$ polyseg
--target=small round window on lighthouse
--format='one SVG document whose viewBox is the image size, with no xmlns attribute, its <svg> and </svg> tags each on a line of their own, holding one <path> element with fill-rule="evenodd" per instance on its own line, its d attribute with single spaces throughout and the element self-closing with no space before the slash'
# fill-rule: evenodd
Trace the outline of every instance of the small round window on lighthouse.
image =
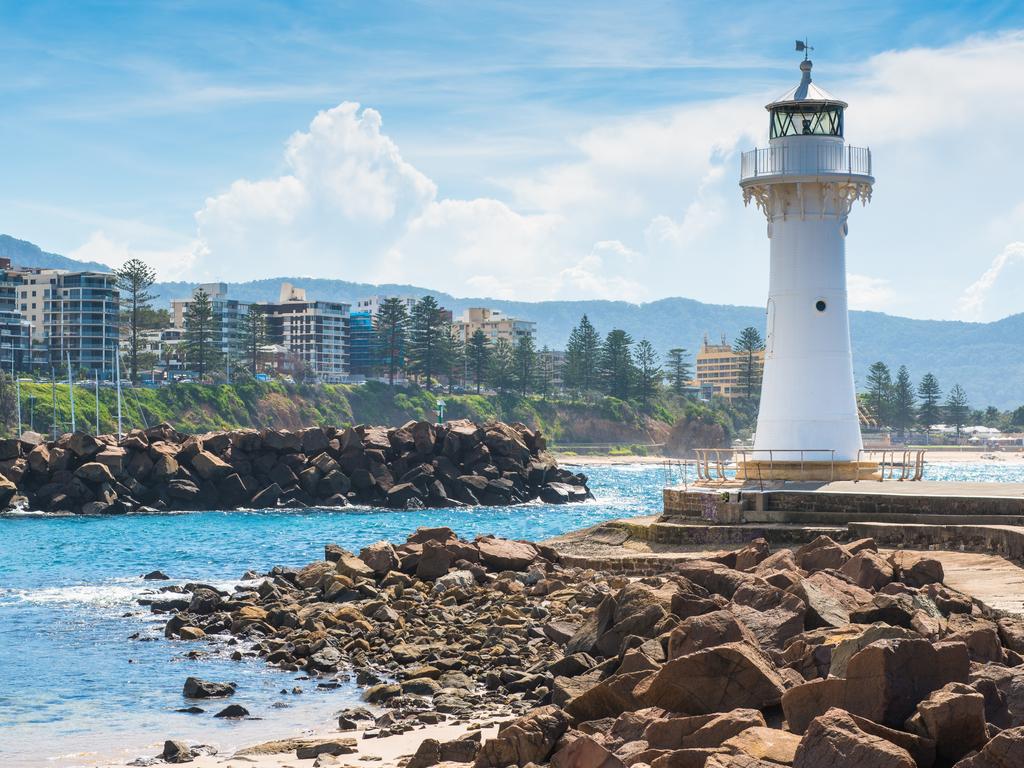
<svg viewBox="0 0 1024 768">
<path fill-rule="evenodd" d="M 815 307 L 818 312 L 824 312 L 827 307 L 826 301 L 820 299 L 815 302 Z"/>
</svg>

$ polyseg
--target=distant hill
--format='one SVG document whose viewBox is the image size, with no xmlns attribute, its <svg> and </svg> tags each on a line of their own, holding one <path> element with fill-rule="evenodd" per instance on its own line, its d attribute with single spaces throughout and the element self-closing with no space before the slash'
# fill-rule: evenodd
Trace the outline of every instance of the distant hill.
<svg viewBox="0 0 1024 768">
<path fill-rule="evenodd" d="M 61 269 L 110 271 L 112 267 L 96 262 L 79 261 L 56 254 L 43 251 L 35 244 L 6 235 L 0 234 L 0 257 L 9 258 L 16 265 L 26 267 L 56 268 Z"/>
<path fill-rule="evenodd" d="M 445 293 L 411 285 L 377 285 L 329 279 L 284 277 L 229 284 L 229 295 L 244 301 L 276 301 L 281 282 L 288 281 L 305 288 L 311 298 L 353 303 L 359 298 L 375 294 L 420 296 L 431 292 L 441 304 L 459 314 L 470 306 L 488 306 L 538 323 L 538 344 L 561 349 L 574 325 L 585 312 L 601 332 L 620 327 L 637 339 L 647 338 L 661 354 L 678 345 L 695 352 L 706 333 L 714 342 L 723 334 L 732 341 L 744 326 L 764 327 L 764 308 L 708 304 L 685 298 L 670 298 L 643 304 L 601 300 L 573 301 L 517 302 L 485 298 L 457 298 Z M 937 376 L 944 390 L 958 382 L 967 392 L 972 407 L 994 406 L 1003 409 L 1024 405 L 1024 314 L 1014 315 L 995 322 L 977 323 L 909 319 L 880 313 L 854 311 L 851 318 L 855 371 L 859 386 L 864 384 L 870 364 L 881 359 L 894 370 L 905 363 L 916 383 L 929 370 Z M 70 268 L 107 268 L 97 264 L 86 264 L 42 251 L 35 245 L 0 235 L 0 257 L 13 245 L 33 259 L 47 260 L 46 265 Z M 196 283 L 172 282 L 154 285 L 160 303 L 189 296 Z M 15 264 L 41 265 L 11 254 Z"/>
</svg>

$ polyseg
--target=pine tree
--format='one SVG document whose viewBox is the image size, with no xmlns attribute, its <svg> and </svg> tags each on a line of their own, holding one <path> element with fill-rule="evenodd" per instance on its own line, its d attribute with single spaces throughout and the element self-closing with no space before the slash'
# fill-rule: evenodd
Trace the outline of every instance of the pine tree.
<svg viewBox="0 0 1024 768">
<path fill-rule="evenodd" d="M 896 379 L 893 385 L 891 402 L 892 412 L 892 424 L 899 431 L 901 438 L 905 439 L 907 430 L 914 422 L 916 397 L 913 384 L 908 370 L 905 365 L 901 365 L 898 371 Z"/>
<path fill-rule="evenodd" d="M 955 384 L 949 392 L 944 408 L 947 422 L 953 425 L 956 430 L 956 437 L 958 444 L 960 440 L 962 427 L 966 424 L 967 415 L 970 411 L 966 394 L 959 384 Z"/>
<path fill-rule="evenodd" d="M 536 368 L 536 361 L 537 355 L 531 333 L 526 333 L 519 337 L 514 348 L 515 376 L 516 384 L 519 391 L 523 396 L 527 395 L 533 387 Z"/>
<path fill-rule="evenodd" d="M 449 327 L 447 333 L 441 334 L 439 349 L 440 363 L 444 370 L 448 383 L 448 394 L 452 393 L 456 385 L 464 386 L 466 373 L 466 347 L 454 335 Z"/>
<path fill-rule="evenodd" d="M 743 356 L 742 366 L 740 376 L 740 382 L 747 400 L 752 399 L 755 392 L 759 389 L 763 367 L 757 354 L 765 348 L 764 342 L 759 332 L 753 327 L 744 328 L 733 344 L 733 353 Z"/>
<path fill-rule="evenodd" d="M 138 376 L 141 331 L 144 316 L 150 307 L 150 302 L 156 297 L 148 290 L 156 281 L 156 272 L 140 259 L 131 258 L 114 272 L 117 286 L 123 300 L 122 323 L 127 326 L 128 340 L 129 375 L 132 382 L 137 382 Z"/>
<path fill-rule="evenodd" d="M 921 402 L 918 411 L 918 422 L 924 428 L 926 435 L 926 440 L 932 426 L 941 421 L 940 404 L 942 393 L 937 378 L 931 373 L 926 373 L 919 384 L 917 393 Z"/>
<path fill-rule="evenodd" d="M 426 389 L 431 390 L 433 376 L 442 367 L 440 357 L 443 334 L 450 334 L 450 329 L 445 321 L 442 310 L 434 296 L 427 295 L 415 303 L 411 313 L 409 331 L 409 351 L 407 365 L 407 370 L 423 378 Z"/>
<path fill-rule="evenodd" d="M 535 385 L 537 393 L 547 398 L 552 392 L 555 373 L 551 351 L 546 344 L 537 356 L 537 371 Z"/>
<path fill-rule="evenodd" d="M 258 371 L 259 357 L 261 349 L 268 343 L 268 330 L 265 312 L 262 306 L 258 304 L 252 304 L 247 313 L 240 318 L 239 325 L 239 333 L 245 364 L 255 378 Z"/>
<path fill-rule="evenodd" d="M 891 420 L 893 385 L 890 369 L 884 362 L 879 361 L 872 364 L 869 370 L 867 381 L 869 400 L 874 415 L 880 426 L 890 424 Z"/>
<path fill-rule="evenodd" d="M 197 289 L 187 306 L 184 319 L 184 341 L 190 365 L 197 373 L 200 379 L 204 378 L 209 370 L 217 366 L 221 353 L 216 344 L 218 319 L 215 314 L 209 295 L 203 289 Z"/>
<path fill-rule="evenodd" d="M 482 384 L 486 378 L 491 353 L 491 349 L 486 334 L 478 328 L 472 335 L 467 345 L 466 355 L 476 389 L 476 393 L 480 394 Z"/>
<path fill-rule="evenodd" d="M 600 360 L 601 344 L 600 336 L 585 314 L 572 332 L 566 346 L 566 360 L 563 374 L 565 387 L 581 392 L 590 392 L 598 387 L 598 369 Z"/>
<path fill-rule="evenodd" d="M 376 347 L 380 352 L 380 361 L 382 369 L 388 376 L 389 385 L 394 386 L 396 376 L 403 364 L 409 318 L 405 303 L 401 298 L 391 297 L 382 302 L 374 319 L 374 330 L 377 341 Z"/>
<path fill-rule="evenodd" d="M 604 393 L 625 401 L 629 398 L 635 384 L 636 372 L 632 352 L 633 339 L 622 329 L 613 329 L 607 336 L 601 349 L 600 362 L 600 377 Z"/>
<path fill-rule="evenodd" d="M 513 388 L 516 382 L 516 367 L 514 349 L 508 340 L 502 338 L 492 347 L 488 368 L 488 377 L 493 387 L 502 394 Z"/>
<path fill-rule="evenodd" d="M 682 396 L 688 383 L 692 378 L 692 370 L 687 358 L 687 350 L 683 348 L 674 348 L 669 350 L 667 364 L 666 377 L 674 394 Z"/>
<path fill-rule="evenodd" d="M 640 341 L 637 347 L 635 356 L 637 392 L 643 407 L 647 408 L 651 400 L 657 392 L 663 374 L 653 347 L 649 341 L 645 339 Z"/>
</svg>

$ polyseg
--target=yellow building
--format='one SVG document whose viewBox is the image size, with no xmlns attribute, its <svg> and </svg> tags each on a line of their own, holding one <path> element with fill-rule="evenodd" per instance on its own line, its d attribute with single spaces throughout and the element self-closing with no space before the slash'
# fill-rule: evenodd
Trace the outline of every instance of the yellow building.
<svg viewBox="0 0 1024 768">
<path fill-rule="evenodd" d="M 463 315 L 452 323 L 452 334 L 460 344 L 466 344 L 478 329 L 487 337 L 489 343 L 494 344 L 503 339 L 515 346 L 523 335 L 536 336 L 536 322 L 509 317 L 499 310 L 483 308 L 469 308 L 464 311 Z"/>
<path fill-rule="evenodd" d="M 696 384 L 704 394 L 724 397 L 730 399 L 746 396 L 745 375 L 747 359 L 745 354 L 737 354 L 723 336 L 720 344 L 710 344 L 706 335 L 695 360 L 695 374 Z M 764 364 L 764 350 L 755 352 L 755 385 L 758 391 Z"/>
</svg>

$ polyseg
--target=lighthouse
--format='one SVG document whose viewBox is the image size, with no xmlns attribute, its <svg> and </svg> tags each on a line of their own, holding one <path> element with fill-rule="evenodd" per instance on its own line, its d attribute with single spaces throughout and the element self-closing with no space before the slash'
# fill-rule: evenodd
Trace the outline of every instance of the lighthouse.
<svg viewBox="0 0 1024 768">
<path fill-rule="evenodd" d="M 812 82 L 812 62 L 804 55 L 799 84 L 765 107 L 769 113 L 769 146 L 742 153 L 740 183 L 745 203 L 753 201 L 766 217 L 770 249 L 770 279 L 767 306 L 764 368 L 753 454 L 742 467 L 747 478 L 828 480 L 870 475 L 875 465 L 860 461 L 862 445 L 854 382 L 848 316 L 845 245 L 849 230 L 848 218 L 855 203 L 870 201 L 873 183 L 870 149 L 847 146 L 843 137 L 847 104 Z M 806 50 L 806 43 L 798 43 L 797 50 Z"/>
</svg>

